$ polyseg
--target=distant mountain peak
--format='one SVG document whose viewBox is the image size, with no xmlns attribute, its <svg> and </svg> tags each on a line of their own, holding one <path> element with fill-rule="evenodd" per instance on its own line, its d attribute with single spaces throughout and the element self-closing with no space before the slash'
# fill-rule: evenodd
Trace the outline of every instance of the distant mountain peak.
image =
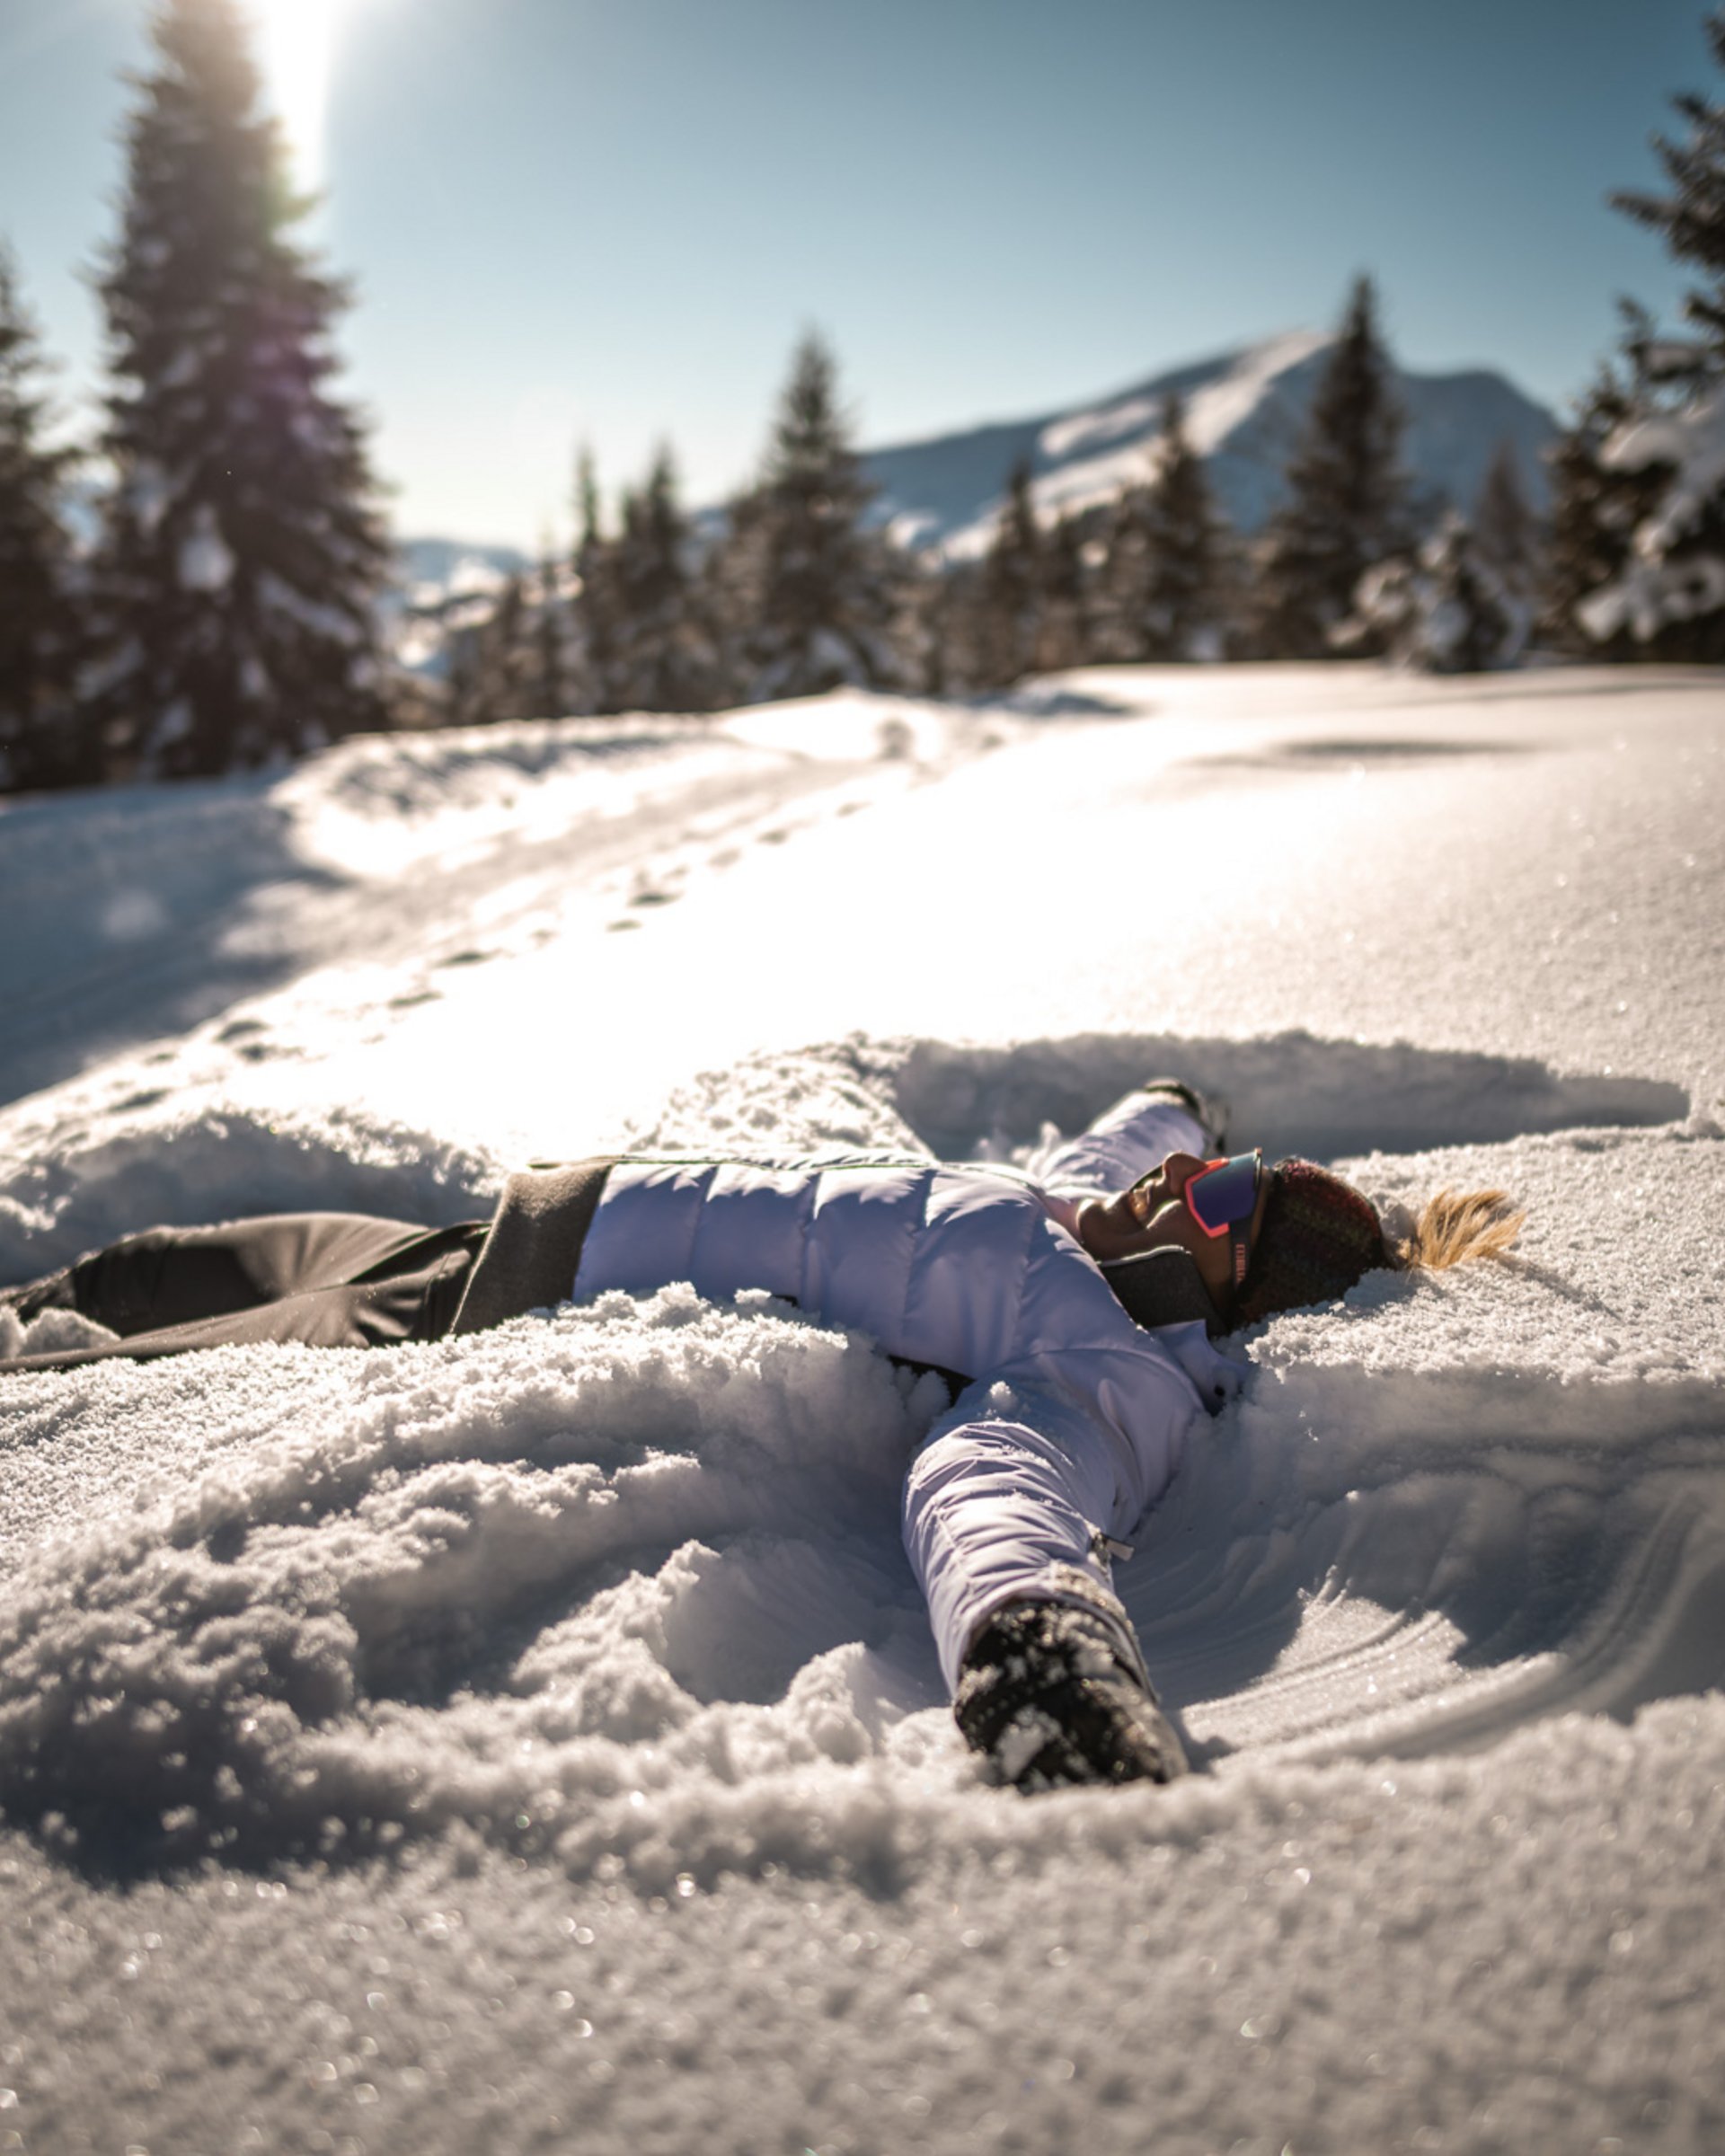
<svg viewBox="0 0 1725 2156">
<path fill-rule="evenodd" d="M 1112 394 L 1037 418 L 997 423 L 866 453 L 864 465 L 880 491 L 874 513 L 901 543 L 960 561 L 985 552 L 993 534 L 1011 470 L 1022 458 L 1031 464 L 1034 506 L 1047 521 L 1105 503 L 1152 474 L 1164 400 L 1171 391 L 1185 399 L 1188 436 L 1206 461 L 1221 504 L 1239 530 L 1257 530 L 1283 498 L 1283 476 L 1333 338 L 1319 331 L 1292 331 L 1163 373 Z M 1513 444 L 1530 499 L 1542 504 L 1545 490 L 1543 453 L 1558 430 L 1552 414 L 1490 369 L 1429 375 L 1397 368 L 1394 381 L 1409 421 L 1402 460 L 1420 490 L 1470 511 L 1499 443 Z"/>
<path fill-rule="evenodd" d="M 993 537 L 1009 474 L 1021 457 L 1031 463 L 1034 506 L 1047 522 L 1105 503 L 1153 473 L 1163 402 L 1171 390 L 1184 398 L 1188 436 L 1205 460 L 1220 504 L 1239 531 L 1255 532 L 1283 499 L 1283 472 L 1298 439 L 1332 336 L 1307 330 L 1290 330 L 1154 376 L 1116 392 L 1029 419 L 989 423 L 862 453 L 866 473 L 879 490 L 872 515 L 901 543 L 955 561 L 979 556 Z M 1543 453 L 1558 433 L 1552 414 L 1489 368 L 1429 374 L 1397 368 L 1394 382 L 1409 420 L 1402 458 L 1419 489 L 1470 512 L 1499 442 L 1512 443 L 1529 501 L 1543 508 L 1547 490 Z M 402 543 L 402 583 L 424 596 L 501 579 L 528 568 L 529 557 L 515 549 L 422 536 Z M 697 526 L 710 535 L 723 526 L 724 509 L 716 506 L 697 514 Z"/>
</svg>

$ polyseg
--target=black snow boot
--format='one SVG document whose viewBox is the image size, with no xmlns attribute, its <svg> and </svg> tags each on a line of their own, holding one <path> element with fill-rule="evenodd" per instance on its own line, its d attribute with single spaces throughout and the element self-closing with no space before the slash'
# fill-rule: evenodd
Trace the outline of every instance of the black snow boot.
<svg viewBox="0 0 1725 2156">
<path fill-rule="evenodd" d="M 76 1302 L 70 1267 L 53 1274 L 31 1281 L 0 1288 L 0 1309 L 15 1314 L 21 1325 L 27 1325 L 49 1309 L 76 1310 Z"/>
<path fill-rule="evenodd" d="M 1189 1771 L 1180 1739 L 1159 1710 L 1137 1659 L 1121 1638 L 1120 1626 L 1100 1613 L 1049 1602 L 1026 1600 L 1004 1606 L 983 1628 L 965 1658 L 954 1702 L 955 1717 L 969 1745 L 986 1757 L 998 1779 L 1027 1793 L 1075 1785 L 1173 1780 Z"/>
<path fill-rule="evenodd" d="M 1212 1154 L 1225 1154 L 1231 1113 L 1229 1103 L 1221 1094 L 1206 1094 L 1184 1080 L 1169 1077 L 1156 1077 L 1146 1081 L 1141 1091 L 1173 1096 L 1191 1111 L 1204 1133 L 1207 1144 Z"/>
</svg>

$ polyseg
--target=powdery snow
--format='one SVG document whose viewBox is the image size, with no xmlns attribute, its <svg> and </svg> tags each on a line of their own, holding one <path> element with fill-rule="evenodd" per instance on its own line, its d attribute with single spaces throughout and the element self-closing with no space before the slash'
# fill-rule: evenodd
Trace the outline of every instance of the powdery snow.
<svg viewBox="0 0 1725 2156">
<path fill-rule="evenodd" d="M 178 558 L 178 579 L 181 589 L 190 592 L 211 593 L 225 590 L 232 580 L 235 559 L 222 535 L 213 506 L 206 502 L 198 506 L 190 531 L 181 543 Z"/>
<path fill-rule="evenodd" d="M 896 1524 L 898 1478 L 944 1391 L 763 1295 L 718 1309 L 676 1286 L 386 1356 L 264 1348 L 0 1382 L 7 1592 L 0 1601 L 0 2129 L 37 2148 L 854 2151 L 1711 2150 L 1725 2132 L 1713 1908 L 1725 1831 L 1725 1297 L 1721 701 L 1709 675 L 1556 672 L 1443 683 L 1325 668 L 1096 670 L 974 711 L 846 695 L 698 729 L 659 719 L 343 744 L 284 779 L 13 806 L 0 813 L 0 874 L 13 877 L 0 980 L 26 1020 L 0 1047 L 0 1279 L 26 1277 L 130 1226 L 297 1204 L 473 1218 L 515 1162 L 617 1141 L 737 1151 L 842 1144 L 1017 1160 L 1156 1069 L 1228 1092 L 1239 1139 L 1332 1158 L 1389 1204 L 1448 1181 L 1502 1181 L 1531 1211 L 1518 1258 L 1423 1283 L 1374 1276 L 1342 1306 L 1259 1328 L 1243 1400 L 1205 1434 L 1119 1577 L 1159 1683 L 1205 1770 L 1180 1787 L 1023 1800 L 981 1785 L 952 1726 Z M 209 1001 L 182 1022 L 173 935 L 193 939 Z M 235 929 L 269 957 L 261 979 L 236 964 Z"/>
<path fill-rule="evenodd" d="M 222 1068 L 304 1055 L 312 1006 L 324 1003 L 347 1025 L 357 992 L 368 1009 L 388 1012 L 441 994 L 454 968 L 491 962 L 506 950 L 554 941 L 568 923 L 628 925 L 750 849 L 930 780 L 1034 724 L 1008 711 L 955 710 L 854 693 L 821 701 L 817 723 L 799 728 L 796 705 L 696 720 L 646 714 L 349 740 L 294 772 L 0 805 L 0 917 L 25 923 L 24 932 L 0 939 L 0 1099 L 38 1088 L 102 1058 L 120 1042 L 182 1032 L 217 1013 L 234 1032 Z M 236 999 L 281 979 L 295 983 L 288 1032 L 236 1010 Z M 141 1078 L 134 1063 L 105 1066 L 124 1091 L 162 1090 L 164 1047 Z"/>
</svg>

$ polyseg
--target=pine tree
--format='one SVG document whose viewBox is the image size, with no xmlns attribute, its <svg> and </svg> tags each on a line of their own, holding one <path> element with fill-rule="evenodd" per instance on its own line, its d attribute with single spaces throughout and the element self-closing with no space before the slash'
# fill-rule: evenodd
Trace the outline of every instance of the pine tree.
<svg viewBox="0 0 1725 2156">
<path fill-rule="evenodd" d="M 1383 652 L 1398 664 L 1439 673 L 1473 672 L 1513 663 L 1526 644 L 1530 610 L 1525 600 L 1514 595 L 1480 551 L 1475 536 L 1457 513 L 1451 511 L 1414 551 L 1374 565 L 1360 579 L 1355 614 L 1334 641 L 1341 652 L 1358 647 Z"/>
<path fill-rule="evenodd" d="M 537 712 L 547 718 L 561 718 L 575 711 L 574 694 L 579 650 L 566 593 L 567 576 L 549 542 L 542 545 L 535 588 L 532 595 L 534 658 L 534 699 Z"/>
<path fill-rule="evenodd" d="M 1357 587 L 1365 570 L 1401 551 L 1408 543 L 1407 483 L 1397 457 L 1404 420 L 1392 388 L 1391 365 L 1377 331 L 1375 288 L 1369 277 L 1355 284 L 1339 336 L 1319 383 L 1303 436 L 1287 473 L 1289 498 L 1265 534 L 1254 609 L 1254 644 L 1265 658 L 1320 658 L 1331 651 L 1331 635 L 1352 616 Z"/>
<path fill-rule="evenodd" d="M 1091 655 L 1090 589 L 1079 521 L 1072 516 L 1061 516 L 1049 534 L 1042 551 L 1040 602 L 1031 667 L 1037 672 L 1057 671 L 1083 665 Z"/>
<path fill-rule="evenodd" d="M 1711 664 L 1725 660 L 1725 107 L 1689 93 L 1673 101 L 1690 128 L 1686 142 L 1655 139 L 1673 190 L 1668 196 L 1621 193 L 1613 201 L 1634 218 L 1662 232 L 1669 253 L 1703 272 L 1703 283 L 1685 296 L 1685 313 L 1697 335 L 1683 342 L 1656 339 L 1645 312 L 1627 305 L 1626 350 L 1633 371 L 1626 409 L 1598 449 L 1597 463 L 1625 544 L 1610 579 L 1574 603 L 1571 617 L 1595 649 L 1628 647 L 1638 658 Z M 1725 67 L 1725 13 L 1722 6 L 1706 26 L 1715 58 Z"/>
<path fill-rule="evenodd" d="M 444 616 L 444 649 L 445 659 L 443 715 L 446 724 L 458 726 L 484 722 L 480 620 L 470 618 L 473 611 L 470 602 L 452 619 L 447 610 Z"/>
<path fill-rule="evenodd" d="M 1153 570 L 1144 612 L 1151 658 L 1174 660 L 1218 656 L 1225 535 L 1201 460 L 1186 436 L 1184 405 L 1178 395 L 1171 393 L 1164 404 L 1159 469 L 1150 490 Z"/>
<path fill-rule="evenodd" d="M 1674 108 L 1689 124 L 1689 136 L 1684 143 L 1656 136 L 1654 145 L 1673 189 L 1664 197 L 1630 190 L 1613 193 L 1611 203 L 1636 220 L 1661 233 L 1672 257 L 1701 270 L 1704 283 L 1685 296 L 1685 314 L 1698 331 L 1709 373 L 1725 373 L 1725 104 L 1711 102 L 1697 93 L 1685 93 L 1673 98 Z M 1721 6 L 1705 23 L 1715 61 L 1725 69 L 1725 6 Z"/>
<path fill-rule="evenodd" d="M 1186 435 L 1183 401 L 1172 392 L 1164 401 L 1156 472 L 1150 483 L 1128 490 L 1119 499 L 1110 523 L 1104 574 L 1108 619 L 1105 644 L 1110 656 L 1130 660 L 1170 661 L 1220 656 L 1223 633 L 1226 535 L 1200 458 Z"/>
<path fill-rule="evenodd" d="M 735 641 L 733 666 L 741 693 L 752 701 L 817 694 L 848 682 L 879 688 L 896 685 L 898 670 L 891 633 L 897 604 L 896 566 L 884 539 L 862 527 L 872 490 L 863 477 L 837 397 L 836 363 L 825 342 L 811 331 L 797 347 L 757 486 L 733 504 L 719 579 L 742 632 Z"/>
<path fill-rule="evenodd" d="M 1672 391 L 1669 376 L 1655 380 L 1642 370 L 1606 406 L 1598 438 L 1582 446 L 1592 469 L 1578 472 L 1584 522 L 1582 537 L 1592 541 L 1594 582 L 1588 589 L 1575 577 L 1566 623 L 1588 656 L 1709 665 L 1725 662 L 1725 376 Z M 1565 548 L 1569 561 L 1580 550 Z"/>
<path fill-rule="evenodd" d="M 624 496 L 622 531 L 613 549 L 610 575 L 617 617 L 614 694 L 618 708 L 674 712 L 712 709 L 715 688 L 714 662 L 702 621 L 689 561 L 690 533 L 677 499 L 675 464 L 668 446 L 659 448 L 641 490 Z"/>
<path fill-rule="evenodd" d="M 907 691 L 937 696 L 945 694 L 949 685 L 948 658 L 942 646 L 945 580 L 933 559 L 921 557 L 901 549 L 897 555 L 896 604 L 890 635 L 900 685 Z"/>
<path fill-rule="evenodd" d="M 329 393 L 331 323 L 348 298 L 291 237 L 310 203 L 292 194 L 279 128 L 257 110 L 259 85 L 236 0 L 164 0 L 149 25 L 156 57 L 128 130 L 128 179 L 121 238 L 102 281 L 115 376 L 105 445 L 118 474 L 96 570 L 108 655 L 100 674 L 111 768 L 165 776 L 212 773 L 295 755 L 383 720 L 372 600 L 389 567 L 359 425 Z"/>
<path fill-rule="evenodd" d="M 0 791 L 75 783 L 93 777 L 72 709 L 76 629 L 70 596 L 71 548 L 60 515 L 60 495 L 75 457 L 73 451 L 49 448 L 41 438 L 49 407 L 37 379 L 43 367 L 34 328 L 19 296 L 10 252 L 0 245 Z"/>
<path fill-rule="evenodd" d="M 1529 599 L 1541 584 L 1544 567 L 1544 533 L 1524 490 L 1513 445 L 1507 437 L 1498 445 L 1481 487 L 1473 524 L 1473 538 L 1479 555 L 1509 592 Z"/>
<path fill-rule="evenodd" d="M 1547 454 L 1552 490 L 1550 534 L 1538 624 L 1541 634 L 1558 649 L 1572 654 L 1616 658 L 1632 656 L 1632 644 L 1624 632 L 1595 641 L 1582 627 L 1578 614 L 1582 603 L 1622 571 L 1627 560 L 1639 499 L 1620 476 L 1607 472 L 1601 462 L 1603 447 L 1631 411 L 1631 389 L 1606 366 L 1580 400 L 1571 420 Z"/>
<path fill-rule="evenodd" d="M 449 613 L 447 720 L 452 724 L 474 725 L 568 716 L 578 652 L 561 571 L 548 546 L 536 570 L 508 576 L 490 600 L 470 598 L 456 602 Z"/>
<path fill-rule="evenodd" d="M 1143 605 L 1153 575 L 1152 533 L 1147 484 L 1127 485 L 1116 498 L 1109 512 L 1103 541 L 1095 624 L 1096 656 L 1104 660 L 1136 663 L 1146 658 Z"/>
<path fill-rule="evenodd" d="M 546 715 L 538 701 L 540 648 L 535 606 L 530 604 L 526 579 L 518 571 L 506 579 L 492 607 L 471 625 L 456 630 L 450 676 L 452 723 L 464 725 L 493 724 Z"/>
<path fill-rule="evenodd" d="M 615 588 L 613 548 L 603 529 L 601 501 L 595 461 L 590 446 L 583 444 L 578 455 L 577 481 L 578 535 L 573 561 L 577 583 L 574 609 L 580 671 L 573 708 L 591 713 L 608 713 L 622 708 L 614 694 L 620 623 Z"/>
<path fill-rule="evenodd" d="M 904 636 L 905 647 L 916 658 L 916 685 L 932 696 L 959 695 L 984 686 L 980 647 L 981 619 L 980 591 L 982 565 L 975 560 L 937 564 L 909 589 L 909 618 Z"/>
<path fill-rule="evenodd" d="M 977 623 L 974 640 L 976 685 L 985 688 L 1005 686 L 1021 678 L 1032 666 L 1042 628 L 1045 583 L 1044 543 L 1032 501 L 1031 465 L 1020 459 L 1010 474 L 997 528 L 975 588 Z"/>
</svg>

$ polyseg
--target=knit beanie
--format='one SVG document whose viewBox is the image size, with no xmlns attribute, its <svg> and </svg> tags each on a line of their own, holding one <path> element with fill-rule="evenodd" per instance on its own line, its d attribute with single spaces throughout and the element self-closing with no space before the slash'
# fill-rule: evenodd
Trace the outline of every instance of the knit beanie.
<svg viewBox="0 0 1725 2156">
<path fill-rule="evenodd" d="M 1234 1305 L 1233 1322 L 1243 1325 L 1282 1310 L 1325 1302 L 1341 1295 L 1367 1271 L 1390 1262 L 1379 1217 L 1368 1199 L 1345 1181 L 1307 1160 L 1288 1157 L 1275 1163 L 1274 1179 L 1245 1282 Z"/>
</svg>

